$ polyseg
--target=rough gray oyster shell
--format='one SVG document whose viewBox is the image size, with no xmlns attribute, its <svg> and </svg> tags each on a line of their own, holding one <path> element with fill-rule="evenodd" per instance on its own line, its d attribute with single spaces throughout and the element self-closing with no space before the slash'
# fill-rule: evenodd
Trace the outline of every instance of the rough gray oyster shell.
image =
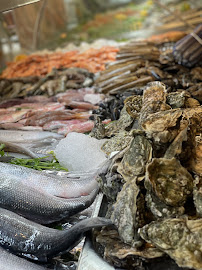
<svg viewBox="0 0 202 270">
<path fill-rule="evenodd" d="M 187 197 L 192 195 L 193 187 L 193 179 L 190 173 L 182 166 L 178 160 L 174 158 L 170 159 L 160 158 L 154 158 L 150 164 L 148 164 L 146 172 L 145 181 L 145 187 L 148 192 L 152 192 L 163 202 L 167 205 L 175 207 L 176 206 L 183 206 L 187 199 Z"/>
<path fill-rule="evenodd" d="M 131 258 L 133 258 L 133 266 L 131 266 L 135 268 L 129 268 L 132 269 L 136 269 L 136 266 L 141 266 L 142 264 L 142 260 L 150 261 L 163 256 L 165 253 L 153 246 L 147 243 L 140 249 L 136 247 L 133 247 L 130 245 L 123 243 L 120 238 L 117 231 L 109 228 L 105 228 L 101 230 L 102 231 L 97 233 L 96 240 L 98 243 L 105 247 L 105 249 L 104 256 L 107 261 L 113 264 L 118 266 L 119 268 L 122 267 L 128 269 L 129 265 L 131 265 Z"/>
<path fill-rule="evenodd" d="M 194 187 L 193 196 L 194 202 L 196 209 L 197 215 L 201 217 L 202 217 L 202 176 L 196 176 L 194 182 Z"/>
<path fill-rule="evenodd" d="M 180 217 L 182 218 L 167 219 L 159 221 L 154 221 L 140 229 L 139 230 L 141 237 L 146 241 L 154 245 L 161 250 L 165 252 L 172 258 L 173 258 L 180 267 L 184 267 L 193 268 L 198 270 L 202 270 L 202 219 L 190 220 L 186 217 Z"/>
<path fill-rule="evenodd" d="M 137 176 L 144 176 L 145 171 L 146 167 L 146 164 L 151 161 L 152 155 L 152 147 L 150 143 L 146 137 L 145 137 L 144 133 L 136 131 L 137 132 L 133 132 L 134 137 L 131 143 L 129 148 L 124 155 L 122 160 L 118 166 L 117 170 L 124 178 L 126 182 L 130 179 L 132 179 Z"/>
<path fill-rule="evenodd" d="M 120 117 L 119 119 L 111 122 L 107 125 L 105 127 L 105 135 L 106 137 L 110 137 L 118 133 L 122 130 L 126 130 L 126 128 L 127 128 L 132 124 L 134 120 L 127 112 L 125 107 L 123 107 L 122 111 L 121 109 Z"/>
<path fill-rule="evenodd" d="M 101 149 L 108 155 L 112 152 L 117 151 L 121 151 L 130 144 L 131 141 L 133 137 L 129 132 L 123 130 L 118 133 L 113 137 L 108 140 L 102 145 Z"/>
<path fill-rule="evenodd" d="M 147 192 L 145 198 L 147 205 L 148 209 L 150 209 L 150 210 L 156 219 L 163 218 L 174 217 L 179 216 L 184 214 L 185 210 L 186 209 L 182 206 L 174 206 L 176 207 L 170 206 L 168 205 L 163 202 L 151 191 L 149 192 Z"/>
<path fill-rule="evenodd" d="M 127 112 L 130 116 L 134 118 L 134 119 L 138 117 L 142 107 L 142 96 L 134 95 L 132 96 L 130 96 L 125 99 L 124 104 Z"/>
<path fill-rule="evenodd" d="M 125 183 L 122 189 L 118 194 L 116 202 L 113 206 L 113 210 L 111 218 L 118 230 L 120 237 L 124 243 L 130 244 L 133 246 L 141 246 L 142 242 L 139 236 L 138 232 L 138 228 L 142 227 L 145 223 L 144 214 L 144 197 L 139 188 L 136 184 L 136 179 L 132 180 L 134 181 L 129 181 Z"/>
</svg>

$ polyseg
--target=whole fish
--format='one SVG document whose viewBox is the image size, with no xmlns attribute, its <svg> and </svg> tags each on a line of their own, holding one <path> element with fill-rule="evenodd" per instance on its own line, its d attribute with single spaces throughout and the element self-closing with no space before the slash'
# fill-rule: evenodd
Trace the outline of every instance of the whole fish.
<svg viewBox="0 0 202 270">
<path fill-rule="evenodd" d="M 2 140 L 16 143 L 19 142 L 25 143 L 26 142 L 32 142 L 45 140 L 49 138 L 61 139 L 64 136 L 55 133 L 43 131 L 28 131 L 4 130 L 0 130 L 0 143 L 1 141 Z"/>
<path fill-rule="evenodd" d="M 25 167 L 0 162 L 0 207 L 2 207 L 13 211 L 23 216 L 40 223 L 45 224 L 60 220 L 63 218 L 70 216 L 79 212 L 91 205 L 95 198 L 99 190 L 97 180 L 96 182 L 97 171 L 81 175 L 80 177 L 77 175 L 71 175 L 71 177 L 57 177 Z"/>
<path fill-rule="evenodd" d="M 21 153 L 25 154 L 33 158 L 37 158 L 41 156 L 40 154 L 36 153 L 36 149 L 40 147 L 40 149 L 43 145 L 47 145 L 51 146 L 53 142 L 59 139 L 63 138 L 63 136 L 55 133 L 43 131 L 30 131 L 10 130 L 0 130 L 0 143 L 6 144 L 5 145 L 5 150 L 7 151 Z"/>
<path fill-rule="evenodd" d="M 0 269 L 3 270 L 48 270 L 48 268 L 44 267 L 41 266 L 28 261 L 26 259 L 22 258 L 19 257 L 13 254 L 1 247 L 0 248 Z"/>
<path fill-rule="evenodd" d="M 43 226 L 34 222 L 28 220 L 12 212 L 5 209 L 0 208 L 0 243 L 3 247 L 12 251 L 13 253 L 18 254 L 37 260 L 42 261 L 46 261 L 47 259 L 59 254 L 66 252 L 70 250 L 76 245 L 77 245 L 86 232 L 94 228 L 98 228 L 103 226 L 107 226 L 112 224 L 111 220 L 99 217 L 86 219 L 79 222 L 67 230 L 61 231 Z"/>
</svg>

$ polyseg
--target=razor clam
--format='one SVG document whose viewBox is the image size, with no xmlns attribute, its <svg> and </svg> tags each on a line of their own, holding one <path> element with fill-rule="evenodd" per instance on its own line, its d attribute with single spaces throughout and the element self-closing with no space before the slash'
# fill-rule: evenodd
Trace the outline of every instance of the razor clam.
<svg viewBox="0 0 202 270">
<path fill-rule="evenodd" d="M 171 258 L 175 260 L 180 267 L 184 267 L 193 268 L 198 270 L 202 270 L 202 244 L 201 246 L 202 238 L 202 219 L 190 220 L 185 216 L 178 218 L 170 218 L 159 221 L 154 221 L 140 229 L 139 232 L 142 238 L 149 243 L 168 254 Z"/>
</svg>

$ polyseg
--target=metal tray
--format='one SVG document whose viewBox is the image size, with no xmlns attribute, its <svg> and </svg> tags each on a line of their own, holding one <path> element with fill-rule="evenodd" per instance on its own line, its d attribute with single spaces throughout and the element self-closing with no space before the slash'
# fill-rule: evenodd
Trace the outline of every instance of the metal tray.
<svg viewBox="0 0 202 270">
<path fill-rule="evenodd" d="M 93 246 L 90 235 L 89 237 L 88 235 L 85 240 L 85 241 L 82 252 L 79 258 L 77 270 L 115 270 L 115 268 L 102 259 L 96 252 Z M 95 207 L 93 210 L 92 217 L 97 217 L 99 214 L 100 216 L 101 207 L 103 200 L 103 194 L 99 193 L 97 197 Z"/>
</svg>

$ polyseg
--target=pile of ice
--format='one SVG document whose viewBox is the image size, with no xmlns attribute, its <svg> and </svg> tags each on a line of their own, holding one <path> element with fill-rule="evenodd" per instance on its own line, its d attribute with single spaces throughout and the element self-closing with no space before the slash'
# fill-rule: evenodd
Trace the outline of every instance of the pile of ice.
<svg viewBox="0 0 202 270">
<path fill-rule="evenodd" d="M 104 140 L 98 140 L 87 135 L 81 133 L 71 132 L 65 138 L 60 141 L 55 150 L 56 157 L 61 165 L 65 167 L 70 171 L 90 171 L 97 168 L 107 159 L 104 152 L 101 149 L 101 145 L 103 144 Z"/>
</svg>

